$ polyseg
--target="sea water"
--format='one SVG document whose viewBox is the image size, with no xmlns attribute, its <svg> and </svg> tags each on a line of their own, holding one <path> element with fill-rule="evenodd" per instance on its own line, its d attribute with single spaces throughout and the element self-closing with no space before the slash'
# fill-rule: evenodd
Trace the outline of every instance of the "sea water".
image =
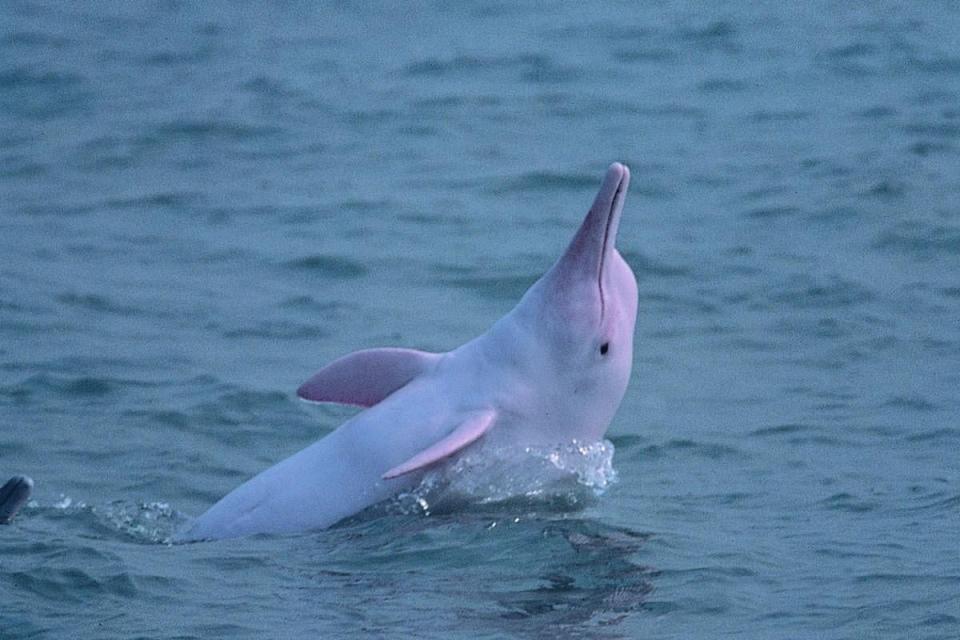
<svg viewBox="0 0 960 640">
<path fill-rule="evenodd" d="M 5 2 L 0 7 L 0 474 L 33 476 L 36 495 L 13 524 L 0 529 L 0 638 L 418 637 L 423 638 L 958 638 L 960 629 L 960 9 L 948 2 L 874 3 L 519 3 L 484 0 L 461 3 Z M 551 451 L 475 452 L 428 475 L 421 486 L 327 531 L 186 545 L 168 545 L 171 533 L 244 480 L 336 428 L 353 410 L 299 404 L 292 391 L 324 363 L 355 349 L 388 344 L 444 351 L 472 338 L 501 316 L 562 251 L 592 199 L 607 164 L 627 162 L 634 174 L 617 244 L 639 278 L 639 302 L 632 383 L 605 442 L 570 444 Z"/>
</svg>

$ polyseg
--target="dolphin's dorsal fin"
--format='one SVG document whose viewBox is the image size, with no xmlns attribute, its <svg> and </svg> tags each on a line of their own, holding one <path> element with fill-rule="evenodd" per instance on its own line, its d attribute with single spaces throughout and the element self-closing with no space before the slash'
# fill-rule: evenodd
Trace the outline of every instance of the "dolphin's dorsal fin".
<svg viewBox="0 0 960 640">
<path fill-rule="evenodd" d="M 365 407 L 373 406 L 427 370 L 440 359 L 440 355 L 411 349 L 393 348 L 379 348 L 358 351 L 337 359 L 316 373 L 296 391 L 300 398 L 313 402 L 341 403 Z"/>
<path fill-rule="evenodd" d="M 493 426 L 496 416 L 496 411 L 491 409 L 472 414 L 462 422 L 449 434 L 431 446 L 415 455 L 406 461 L 383 474 L 382 479 L 392 479 L 423 468 L 452 455 L 477 440 Z"/>
</svg>

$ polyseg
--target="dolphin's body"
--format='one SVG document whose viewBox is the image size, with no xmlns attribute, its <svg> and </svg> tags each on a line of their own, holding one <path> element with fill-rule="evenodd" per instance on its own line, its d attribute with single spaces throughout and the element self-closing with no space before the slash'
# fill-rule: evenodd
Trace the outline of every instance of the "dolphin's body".
<svg viewBox="0 0 960 640">
<path fill-rule="evenodd" d="M 33 487 L 33 482 L 28 476 L 17 475 L 9 479 L 0 489 L 0 524 L 9 524 L 14 518 L 22 507 L 28 500 L 31 494 Z"/>
<path fill-rule="evenodd" d="M 427 467 L 443 461 L 481 438 L 519 447 L 577 442 L 590 443 L 601 439 L 624 395 L 632 364 L 632 345 L 637 303 L 635 276 L 614 246 L 629 179 L 629 170 L 617 162 L 609 168 L 594 203 L 566 252 L 526 293 L 516 307 L 482 335 L 448 353 L 436 354 L 404 349 L 374 349 L 356 352 L 331 363 L 300 387 L 297 394 L 308 401 L 344 403 L 368 407 L 326 437 L 252 478 L 219 501 L 178 536 L 179 541 L 225 538 L 260 533 L 284 533 L 324 528 L 417 484 Z"/>
</svg>

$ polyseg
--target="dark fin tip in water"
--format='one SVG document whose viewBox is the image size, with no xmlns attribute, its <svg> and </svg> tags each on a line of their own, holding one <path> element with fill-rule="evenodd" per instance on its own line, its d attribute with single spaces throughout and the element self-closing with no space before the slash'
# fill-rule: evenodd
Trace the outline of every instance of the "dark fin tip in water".
<svg viewBox="0 0 960 640">
<path fill-rule="evenodd" d="M 29 477 L 18 475 L 8 480 L 0 489 L 0 524 L 7 524 L 11 522 L 21 508 L 28 500 L 32 492 L 33 486 L 33 482 Z"/>
</svg>

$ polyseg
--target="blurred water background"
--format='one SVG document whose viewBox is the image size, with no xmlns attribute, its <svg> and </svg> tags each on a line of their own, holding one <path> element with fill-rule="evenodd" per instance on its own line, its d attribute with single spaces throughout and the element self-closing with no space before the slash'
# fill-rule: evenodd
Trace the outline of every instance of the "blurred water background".
<svg viewBox="0 0 960 640">
<path fill-rule="evenodd" d="M 322 637 L 529 638 L 958 638 L 960 619 L 960 8 L 951 2 L 517 3 L 483 0 L 460 3 L 11 2 L 0 4 L 0 474 L 28 473 L 37 483 L 34 499 L 12 526 L 0 529 L 0 636 L 96 638 Z M 543 489 L 529 471 L 544 460 L 511 460 L 497 484 L 454 468 L 444 478 L 469 496 L 459 502 L 430 486 L 327 532 L 180 546 L 164 544 L 174 529 L 245 479 L 333 429 L 352 412 L 298 404 L 292 391 L 324 362 L 358 348 L 390 344 L 446 351 L 481 332 L 508 309 L 562 250 L 592 199 L 605 167 L 615 159 L 629 164 L 634 176 L 618 243 L 639 278 L 640 301 L 633 380 L 605 446 L 563 454 L 579 480 Z"/>
</svg>

